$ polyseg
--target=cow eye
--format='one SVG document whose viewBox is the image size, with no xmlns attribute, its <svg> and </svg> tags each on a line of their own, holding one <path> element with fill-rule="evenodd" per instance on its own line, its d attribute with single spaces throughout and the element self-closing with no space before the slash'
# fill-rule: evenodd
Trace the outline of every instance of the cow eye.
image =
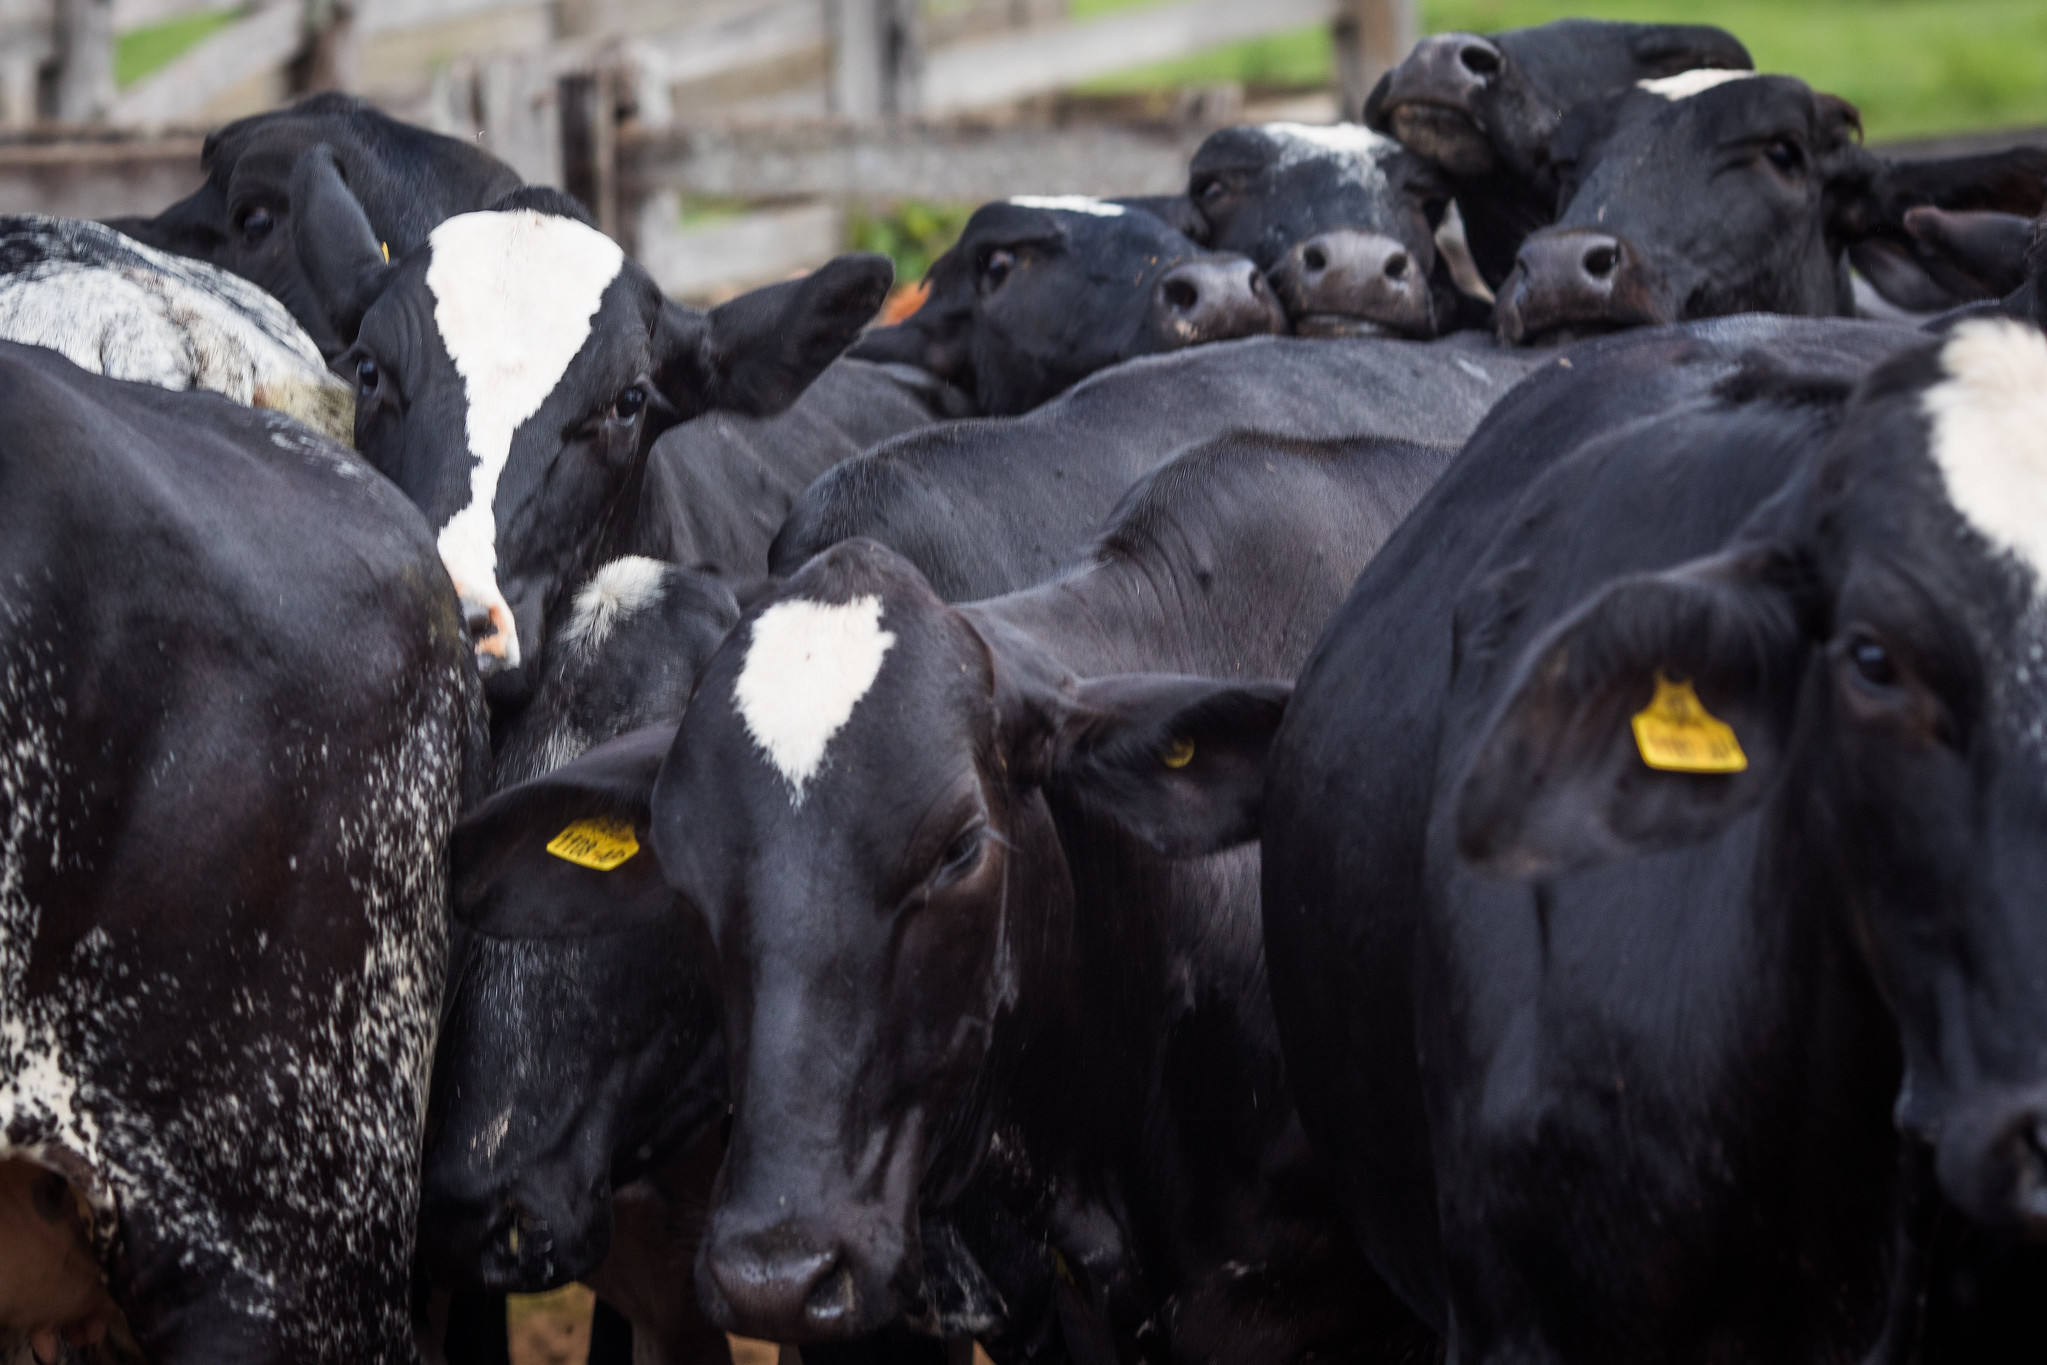
<svg viewBox="0 0 2047 1365">
<path fill-rule="evenodd" d="M 1014 252 L 1000 248 L 989 251 L 981 261 L 981 285 L 984 292 L 991 292 L 1000 288 L 1015 267 L 1016 259 Z"/>
<path fill-rule="evenodd" d="M 366 357 L 359 360 L 356 366 L 356 374 L 359 396 L 368 397 L 374 394 L 380 381 L 379 368 L 373 360 Z"/>
<path fill-rule="evenodd" d="M 1889 690 L 1899 686 L 1900 673 L 1896 660 L 1883 643 L 1867 633 L 1858 632 L 1849 639 L 1846 650 L 1848 659 L 1858 679 L 1872 689 Z"/>
<path fill-rule="evenodd" d="M 636 420 L 645 407 L 647 396 L 645 390 L 637 384 L 622 391 L 615 400 L 609 414 L 610 420 L 622 424 L 629 424 Z"/>
<path fill-rule="evenodd" d="M 1796 172 L 1803 164 L 1803 150 L 1794 142 L 1787 139 L 1778 139 L 1770 143 L 1765 149 L 1764 155 L 1776 169 L 1787 174 Z"/>
<path fill-rule="evenodd" d="M 1198 184 L 1193 191 L 1195 199 L 1212 202 L 1218 200 L 1226 194 L 1226 186 L 1220 177 L 1208 177 Z"/>
<path fill-rule="evenodd" d="M 252 245 L 267 236 L 274 225 L 274 219 L 269 210 L 260 206 L 252 206 L 244 211 L 239 222 L 239 227 L 246 242 Z"/>
<path fill-rule="evenodd" d="M 933 886 L 945 886 L 959 880 L 972 870 L 978 860 L 986 840 L 987 829 L 984 824 L 976 823 L 957 834 L 945 848 L 932 878 Z"/>
</svg>

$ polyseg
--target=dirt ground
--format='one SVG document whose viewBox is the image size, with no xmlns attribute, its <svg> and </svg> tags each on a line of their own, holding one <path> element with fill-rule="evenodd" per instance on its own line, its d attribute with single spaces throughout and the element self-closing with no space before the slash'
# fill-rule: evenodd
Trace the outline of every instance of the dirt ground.
<svg viewBox="0 0 2047 1365">
<path fill-rule="evenodd" d="M 573 1284 L 548 1294 L 509 1297 L 508 1322 L 512 1365 L 585 1365 L 588 1353 L 594 1295 L 581 1284 Z M 734 1337 L 732 1341 L 734 1365 L 777 1365 L 779 1353 L 776 1345 Z"/>
</svg>

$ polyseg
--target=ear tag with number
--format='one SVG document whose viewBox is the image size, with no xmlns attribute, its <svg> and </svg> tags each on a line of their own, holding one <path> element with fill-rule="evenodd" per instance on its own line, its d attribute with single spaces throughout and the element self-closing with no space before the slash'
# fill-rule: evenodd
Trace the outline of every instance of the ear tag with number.
<svg viewBox="0 0 2047 1365">
<path fill-rule="evenodd" d="M 1163 763 L 1169 768 L 1178 770 L 1185 767 L 1191 762 L 1196 748 L 1191 740 L 1184 738 L 1179 738 L 1172 741 L 1161 754 Z"/>
<path fill-rule="evenodd" d="M 1692 773 L 1731 773 L 1744 771 L 1749 764 L 1732 728 L 1705 710 L 1689 680 L 1673 682 L 1658 670 L 1655 693 L 1649 705 L 1631 719 L 1639 753 L 1646 765 L 1657 770 Z"/>
<path fill-rule="evenodd" d="M 388 264 L 390 261 L 390 250 L 387 242 L 380 242 L 380 247 L 384 263 Z"/>
<path fill-rule="evenodd" d="M 567 861 L 598 871 L 609 871 L 631 858 L 640 850 L 631 825 L 628 821 L 604 818 L 591 818 L 572 823 L 545 846 L 548 852 Z"/>
</svg>

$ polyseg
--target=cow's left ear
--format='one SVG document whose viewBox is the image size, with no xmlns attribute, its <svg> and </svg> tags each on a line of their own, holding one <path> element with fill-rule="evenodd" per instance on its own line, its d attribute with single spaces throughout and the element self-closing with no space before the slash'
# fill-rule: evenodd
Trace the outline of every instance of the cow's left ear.
<svg viewBox="0 0 2047 1365">
<path fill-rule="evenodd" d="M 1821 157 L 1828 193 L 1828 231 L 1836 242 L 1852 247 L 1865 243 L 1888 243 L 1900 254 L 1924 256 L 1927 250 L 1940 251 L 1927 230 L 1940 224 L 1923 224 L 1918 232 L 1907 219 L 1914 209 L 1927 208 L 1962 215 L 2007 215 L 2032 220 L 2047 204 L 2047 147 L 2019 147 L 1988 154 L 1894 162 L 1870 154 L 1857 147 Z M 1870 278 L 1890 298 L 1879 268 Z M 1958 222 L 1981 224 L 1984 220 L 1964 218 Z M 1893 301 L 1910 306 L 1907 299 L 1893 297 Z"/>
<path fill-rule="evenodd" d="M 853 253 L 836 258 L 806 277 L 750 291 L 706 313 L 671 302 L 664 303 L 657 334 L 655 383 L 684 418 L 715 409 L 751 416 L 770 416 L 785 410 L 833 360 L 843 353 L 881 306 L 895 275 L 889 258 L 873 253 Z"/>
<path fill-rule="evenodd" d="M 1476 750 L 1455 801 L 1459 851 L 1481 871 L 1494 875 L 1529 876 L 1567 870 L 1708 837 L 1759 802 L 1780 772 L 1810 646 L 1802 575 L 1789 557 L 1776 550 L 1750 549 L 1611 584 L 1530 646 Z"/>
<path fill-rule="evenodd" d="M 1059 717 L 1049 745 L 1045 785 L 1051 792 L 1115 823 L 1168 856 L 1190 857 L 1218 851 L 1258 837 L 1266 755 L 1292 689 L 1287 682 L 1233 683 L 1187 676 L 1136 674 L 1081 681 Z"/>
<path fill-rule="evenodd" d="M 331 147 L 323 143 L 306 151 L 294 166 L 290 181 L 294 250 L 319 304 L 344 347 L 353 344 L 364 316 L 398 270 L 369 222 L 364 208 L 346 185 Z"/>
</svg>

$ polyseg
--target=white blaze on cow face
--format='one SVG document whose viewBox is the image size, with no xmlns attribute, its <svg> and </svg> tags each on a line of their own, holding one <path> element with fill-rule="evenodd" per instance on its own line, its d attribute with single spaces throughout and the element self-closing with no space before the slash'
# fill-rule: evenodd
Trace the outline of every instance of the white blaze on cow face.
<svg viewBox="0 0 2047 1365">
<path fill-rule="evenodd" d="M 510 609 L 497 583 L 495 497 L 517 428 L 541 407 L 586 341 L 604 292 L 622 269 L 624 256 L 616 244 L 582 222 L 533 210 L 467 213 L 441 223 L 429 237 L 432 253 L 425 281 L 435 300 L 435 321 L 443 343 L 465 385 L 467 446 L 474 457 L 469 499 L 439 531 L 438 548 L 468 615 L 486 611 L 495 629 L 477 641 L 477 656 L 486 669 L 517 666 L 521 652 Z"/>
<path fill-rule="evenodd" d="M 1344 162 L 1357 179 L 1367 183 L 1376 178 L 1383 180 L 1382 160 L 1402 150 L 1401 143 L 1360 124 L 1312 125 L 1288 122 L 1275 122 L 1260 125 L 1260 130 L 1282 149 L 1274 169 L 1281 171 L 1310 160 L 1331 158 Z"/>
<path fill-rule="evenodd" d="M 1671 102 L 1682 101 L 1731 81 L 1753 78 L 1760 73 L 1752 71 L 1703 68 L 1688 71 L 1668 77 L 1637 81 L 1637 87 Z"/>
<path fill-rule="evenodd" d="M 734 689 L 734 701 L 750 736 L 791 787 L 792 805 L 801 806 L 806 785 L 821 767 L 828 745 L 872 686 L 896 635 L 880 628 L 882 605 L 879 596 L 867 595 L 839 605 L 799 599 L 779 603 L 762 612 L 753 624 L 749 648 Z"/>
<path fill-rule="evenodd" d="M 1093 216 L 1113 218 L 1123 216 L 1127 211 L 1124 206 L 1088 196 L 1044 196 L 1023 195 L 1011 197 L 1007 202 L 1014 206 L 1044 210 L 1074 212 Z"/>
<path fill-rule="evenodd" d="M 628 556 L 613 560 L 601 567 L 577 595 L 565 639 L 572 647 L 587 651 L 598 649 L 620 623 L 659 601 L 668 564 L 642 556 Z"/>
<path fill-rule="evenodd" d="M 1962 323 L 1942 349 L 1941 360 L 1947 379 L 1927 389 L 1921 403 L 1931 425 L 1930 452 L 1943 477 L 1948 498 L 1965 519 L 1996 548 L 2012 554 L 2032 572 L 2036 595 L 2047 583 L 2047 335 L 2010 319 Z"/>
</svg>

